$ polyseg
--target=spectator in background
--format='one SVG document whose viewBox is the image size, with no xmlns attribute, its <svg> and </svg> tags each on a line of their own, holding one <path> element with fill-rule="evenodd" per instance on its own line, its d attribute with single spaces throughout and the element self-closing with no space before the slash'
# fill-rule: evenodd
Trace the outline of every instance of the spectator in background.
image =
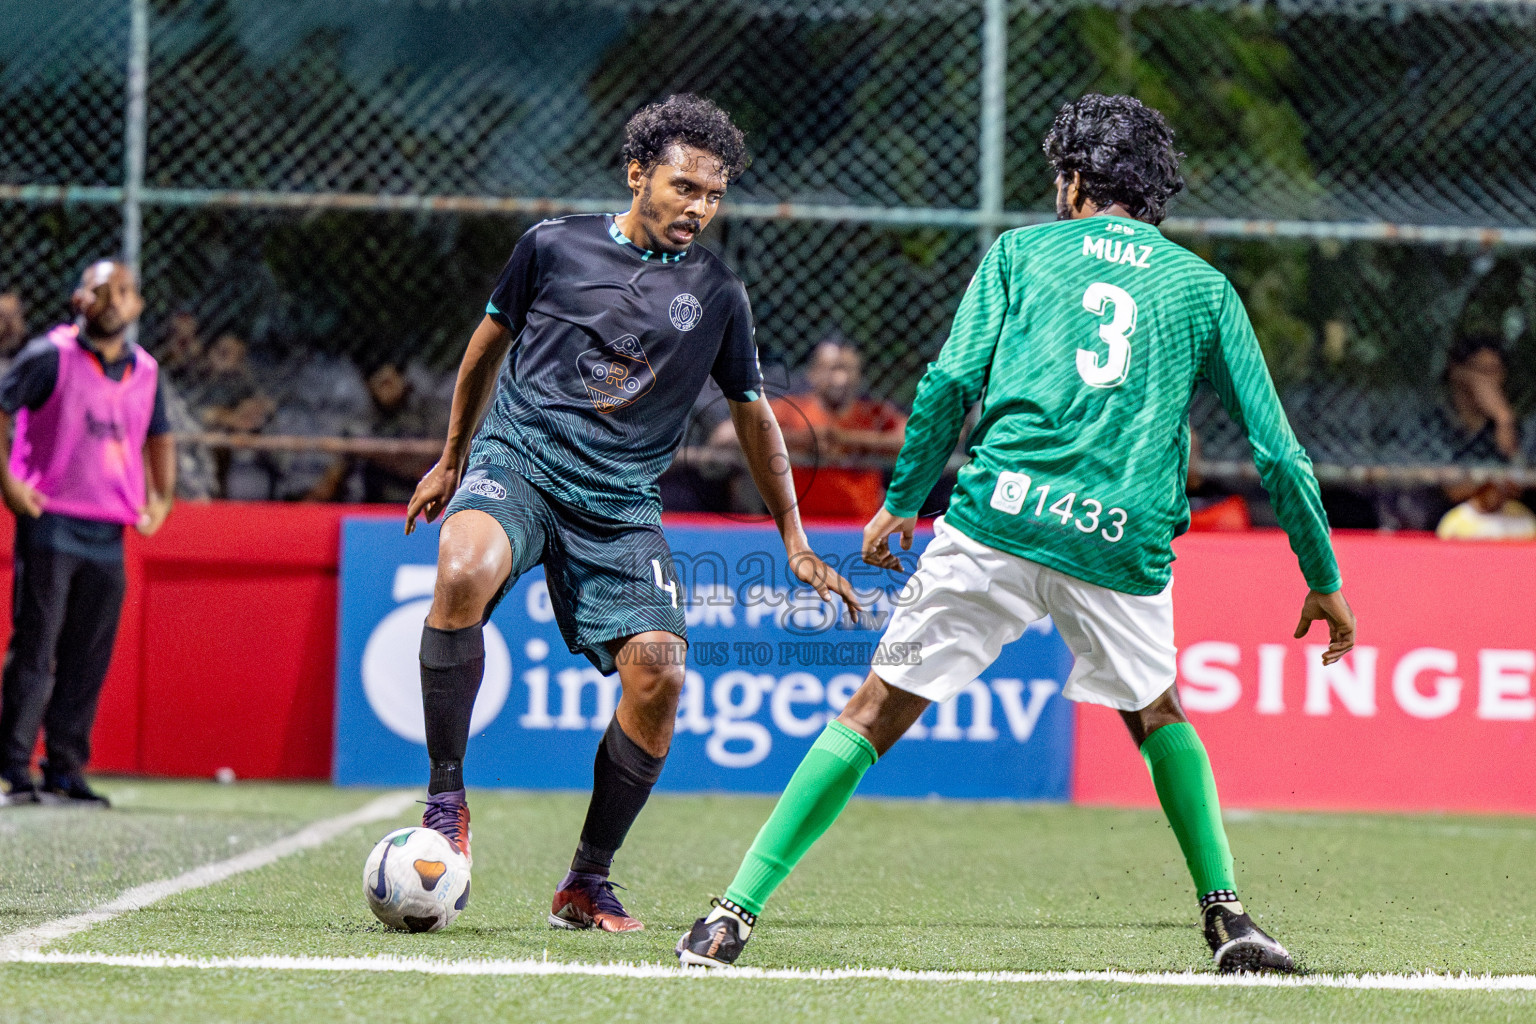
<svg viewBox="0 0 1536 1024">
<path fill-rule="evenodd" d="M 202 363 L 200 387 L 195 398 L 198 416 L 205 430 L 242 434 L 260 433 L 276 411 L 276 403 L 260 389 L 250 365 L 248 347 L 244 340 L 232 333 L 224 333 L 210 346 Z M 279 474 L 270 456 L 264 452 L 215 448 L 214 459 L 218 495 L 235 500 L 267 500 L 273 496 L 273 482 Z"/>
<path fill-rule="evenodd" d="M 275 411 L 275 402 L 260 389 L 250 366 L 246 341 L 231 333 L 225 333 L 219 337 L 209 349 L 202 363 L 201 386 L 197 398 L 200 419 L 207 429 L 249 433 L 259 432 Z"/>
<path fill-rule="evenodd" d="M 447 432 L 447 416 L 434 414 L 424 402 L 418 400 L 413 382 L 407 376 L 405 367 L 395 361 L 386 361 L 375 368 L 366 379 L 373 407 L 369 433 L 374 438 L 400 440 L 434 438 Z M 374 455 L 361 459 L 362 500 L 371 503 L 405 504 L 409 501 L 418 483 L 436 461 L 436 456 L 419 454 Z"/>
<path fill-rule="evenodd" d="M 162 373 L 166 379 L 174 382 L 184 388 L 196 389 L 201 383 L 203 372 L 203 343 L 199 331 L 199 323 L 195 315 L 184 310 L 175 313 L 170 317 L 156 353 Z"/>
<path fill-rule="evenodd" d="M 1195 532 L 1210 531 L 1236 532 L 1252 529 L 1252 522 L 1247 503 L 1242 495 L 1228 492 L 1205 479 L 1202 472 L 1202 450 L 1198 433 L 1191 427 L 1189 461 L 1187 472 L 1186 489 L 1190 507 L 1190 521 L 1188 529 Z"/>
<path fill-rule="evenodd" d="M 795 466 L 794 475 L 800 510 L 803 517 L 869 520 L 884 504 L 885 471 L 879 468 L 838 467 L 839 462 L 858 457 L 895 458 L 905 438 L 906 417 L 892 404 L 861 395 L 861 357 L 856 349 L 839 336 L 831 336 L 815 346 L 806 374 L 809 391 L 771 402 L 790 452 L 814 458 L 816 465 Z"/>
<path fill-rule="evenodd" d="M 47 738 L 41 799 L 105 806 L 81 774 L 89 758 L 91 730 L 112 651 L 124 593 L 123 525 L 133 524 L 146 536 L 157 531 L 170 511 L 177 463 L 154 358 L 127 338 L 144 305 L 132 273 L 124 264 L 101 260 L 88 267 L 71 301 L 78 318 L 29 343 L 0 381 L 1 495 L 16 519 L 13 631 L 0 684 L 0 776 L 7 788 L 5 803 L 39 802 L 40 796 L 30 768 L 40 728 Z"/>
<path fill-rule="evenodd" d="M 1404 409 L 1405 421 L 1394 426 L 1388 433 L 1414 438 L 1418 460 L 1469 466 L 1503 467 L 1522 461 L 1518 423 L 1506 392 L 1506 358 L 1503 339 L 1493 334 L 1471 333 L 1457 336 L 1449 350 L 1442 380 L 1445 386 L 1442 402 L 1426 410 Z M 1386 494 L 1377 502 L 1381 525 L 1389 529 L 1434 530 L 1451 508 L 1474 499 L 1486 486 L 1468 484 L 1448 487 L 1409 487 Z M 1481 505 L 1497 509 L 1493 493 L 1481 496 Z"/>
<path fill-rule="evenodd" d="M 177 446 L 176 497 L 185 499 L 205 501 L 213 497 L 218 486 L 217 466 L 214 455 L 206 445 L 183 443 Z M 173 434 L 186 435 L 200 433 L 201 427 L 189 406 L 173 382 L 163 375 L 160 380 L 168 423 Z"/>
<path fill-rule="evenodd" d="M 1442 418 L 1441 434 L 1453 462 L 1463 464 L 1511 464 L 1520 459 L 1517 419 L 1506 394 L 1507 366 L 1503 338 L 1493 334 L 1477 333 L 1458 337 L 1451 346 L 1444 375 L 1449 403 Z M 1517 500 L 1519 489 L 1508 485 L 1489 483 L 1454 485 L 1444 489 L 1438 509 L 1453 506 L 1440 517 L 1436 532 L 1443 538 L 1503 537 L 1518 536 L 1530 511 Z"/>
<path fill-rule="evenodd" d="M 362 373 L 348 357 L 316 351 L 307 354 L 283 373 L 284 383 L 277 397 L 278 410 L 266 429 L 271 434 L 290 436 L 336 438 L 356 433 L 359 423 L 367 419 L 371 405 Z M 320 449 L 297 449 L 273 452 L 271 458 L 279 472 L 272 497 L 282 500 L 322 500 L 316 494 L 317 489 L 327 490 L 323 500 L 358 500 L 350 489 L 332 485 L 344 484 L 348 461 Z M 330 481 L 332 474 L 340 470 L 341 481 Z"/>
<path fill-rule="evenodd" d="M 0 295 L 0 373 L 4 373 L 10 366 L 27 339 L 27 331 L 24 306 L 19 296 L 14 292 L 6 292 Z"/>
<path fill-rule="evenodd" d="M 401 363 L 387 359 L 375 367 L 365 379 L 371 408 L 356 432 L 362 436 L 383 439 L 411 440 L 434 438 L 447 430 L 446 409 L 433 409 L 433 403 L 419 399 L 415 383 Z M 338 498 L 349 475 L 355 470 L 360 482 L 359 495 L 362 501 L 371 503 L 406 504 L 422 477 L 436 461 L 435 455 L 402 453 L 336 460 L 330 472 L 306 495 L 307 500 L 329 501 Z"/>
<path fill-rule="evenodd" d="M 1481 485 L 1471 497 L 1449 510 L 1439 522 L 1436 533 L 1441 539 L 1458 540 L 1536 540 L 1536 513 L 1518 500 L 1519 488 L 1513 484 L 1489 482 Z"/>
<path fill-rule="evenodd" d="M 1502 338 L 1489 334 L 1474 334 L 1457 338 L 1449 351 L 1445 376 L 1449 401 L 1447 439 L 1452 448 L 1451 456 L 1454 461 L 1511 462 L 1519 453 L 1519 435 L 1515 414 L 1506 394 L 1507 362 Z"/>
<path fill-rule="evenodd" d="M 181 435 L 199 433 L 203 428 L 188 401 L 187 390 L 201 388 L 203 348 L 197 317 L 184 309 L 173 314 L 169 319 L 155 351 L 168 420 L 172 431 Z M 212 497 L 218 484 L 215 456 L 206 446 L 184 443 L 177 446 L 176 496 L 183 499 L 206 500 Z"/>
</svg>

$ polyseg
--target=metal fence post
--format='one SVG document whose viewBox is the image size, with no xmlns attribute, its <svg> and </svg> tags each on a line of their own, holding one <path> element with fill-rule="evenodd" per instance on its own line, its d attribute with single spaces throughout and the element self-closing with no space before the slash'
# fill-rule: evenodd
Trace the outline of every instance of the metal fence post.
<svg viewBox="0 0 1536 1024">
<path fill-rule="evenodd" d="M 982 55 L 979 181 L 979 213 L 978 243 L 981 256 L 985 254 L 1000 230 L 1003 210 L 1003 179 L 1006 91 L 1007 37 L 1007 0 L 984 0 L 984 14 Z"/>
<path fill-rule="evenodd" d="M 140 270 L 141 237 L 142 231 L 141 198 L 144 182 L 146 151 L 146 99 L 148 44 L 148 0 L 129 0 L 131 9 L 130 33 L 126 87 L 122 257 L 137 277 Z"/>
</svg>

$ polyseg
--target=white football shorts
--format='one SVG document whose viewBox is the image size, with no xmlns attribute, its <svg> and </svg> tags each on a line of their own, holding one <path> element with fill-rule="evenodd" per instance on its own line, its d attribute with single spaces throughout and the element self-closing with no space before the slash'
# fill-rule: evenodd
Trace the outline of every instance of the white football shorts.
<svg viewBox="0 0 1536 1024">
<path fill-rule="evenodd" d="M 948 525 L 942 517 L 935 522 L 935 534 L 903 592 L 882 640 L 886 644 L 915 644 L 920 655 L 912 664 L 876 665 L 874 673 L 891 685 L 939 703 L 953 696 L 987 670 L 1005 645 L 1019 638 L 1029 624 L 1049 616 L 1076 659 L 1062 694 L 1070 700 L 1104 705 L 1122 711 L 1141 710 L 1174 685 L 1176 676 L 1171 587 L 1151 596 L 1132 595 L 1089 583 L 1035 562 L 982 544 Z"/>
</svg>

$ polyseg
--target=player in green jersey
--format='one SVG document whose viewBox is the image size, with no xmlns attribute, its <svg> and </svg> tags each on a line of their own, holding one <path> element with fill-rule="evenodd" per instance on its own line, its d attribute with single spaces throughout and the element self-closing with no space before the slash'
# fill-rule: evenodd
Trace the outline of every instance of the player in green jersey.
<svg viewBox="0 0 1536 1024">
<path fill-rule="evenodd" d="M 1183 188 L 1172 132 L 1160 114 L 1129 97 L 1089 95 L 1062 108 L 1044 143 L 1056 173 L 1058 222 L 1005 232 L 986 254 L 961 303 L 949 339 L 923 377 L 885 505 L 864 530 L 864 560 L 899 570 L 888 541 L 893 533 L 910 549 L 919 505 L 935 484 L 972 404 L 982 407 L 950 505 L 893 612 L 884 641 L 919 644 L 922 661 L 874 671 L 804 758 L 723 898 L 677 944 L 682 963 L 714 967 L 735 963 L 768 897 L 841 812 L 865 771 L 913 725 L 931 702 L 952 698 L 1033 622 L 1049 615 L 1075 657 L 1063 696 L 1118 709 L 1144 758 L 1195 883 L 1204 933 L 1220 971 L 1293 970 L 1291 955 L 1255 925 L 1239 901 L 1209 758 L 1177 698 L 1171 595 L 1172 539 L 1187 527 L 1188 413 L 1195 384 L 1207 380 L 1248 436 L 1260 474 L 1309 585 L 1295 637 L 1323 618 L 1331 636 L 1323 663 L 1337 662 L 1354 644 L 1355 620 L 1345 599 L 1310 461 L 1286 421 L 1250 323 L 1234 289 L 1220 273 L 1158 232 L 1168 200 Z"/>
</svg>

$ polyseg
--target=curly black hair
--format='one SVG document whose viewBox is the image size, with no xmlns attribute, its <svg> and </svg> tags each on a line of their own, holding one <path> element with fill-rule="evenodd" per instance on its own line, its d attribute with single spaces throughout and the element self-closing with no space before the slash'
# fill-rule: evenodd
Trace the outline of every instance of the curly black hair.
<svg viewBox="0 0 1536 1024">
<path fill-rule="evenodd" d="M 1157 225 L 1165 218 L 1168 201 L 1186 187 L 1178 168 L 1183 155 L 1174 148 L 1174 134 L 1161 113 L 1130 96 L 1089 94 L 1061 107 L 1042 146 L 1055 171 L 1068 179 L 1075 173 L 1081 174 L 1079 193 L 1100 208 L 1120 202 L 1137 218 Z"/>
<path fill-rule="evenodd" d="M 671 96 L 663 102 L 648 105 L 633 115 L 626 125 L 622 159 L 627 167 L 630 160 L 638 161 L 646 174 L 653 170 L 675 143 L 702 149 L 718 158 L 728 181 L 736 180 L 747 166 L 749 159 L 744 137 L 725 111 L 709 99 L 692 94 L 684 93 Z"/>
</svg>

